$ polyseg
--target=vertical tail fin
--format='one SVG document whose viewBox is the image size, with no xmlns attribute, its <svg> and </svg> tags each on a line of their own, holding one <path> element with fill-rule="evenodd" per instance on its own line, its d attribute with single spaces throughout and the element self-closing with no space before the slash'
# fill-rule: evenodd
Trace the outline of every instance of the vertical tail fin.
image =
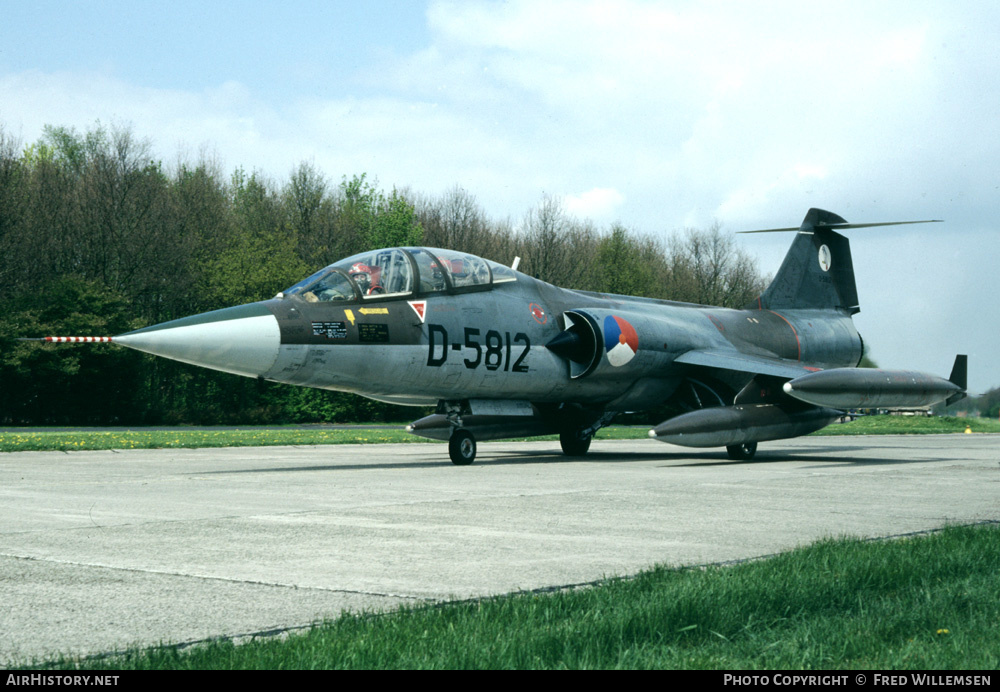
<svg viewBox="0 0 1000 692">
<path fill-rule="evenodd" d="M 860 311 L 849 243 L 848 239 L 834 231 L 831 227 L 850 227 L 844 219 L 833 213 L 813 208 L 808 211 L 788 252 L 776 276 L 757 301 L 747 308 L 773 309 L 811 308 L 843 310 L 853 315 Z"/>
<path fill-rule="evenodd" d="M 967 355 L 956 355 L 949 381 L 963 390 L 948 398 L 945 403 L 946 407 L 966 397 L 967 383 Z"/>
<path fill-rule="evenodd" d="M 835 230 L 931 223 L 937 223 L 941 220 L 929 220 L 851 224 L 834 213 L 814 208 L 809 210 L 799 228 L 784 228 L 744 232 L 749 233 L 784 231 L 798 231 L 798 234 L 773 281 L 756 302 L 747 306 L 747 309 L 778 309 L 801 308 L 840 309 L 852 315 L 860 311 L 850 251 L 849 241 Z"/>
</svg>

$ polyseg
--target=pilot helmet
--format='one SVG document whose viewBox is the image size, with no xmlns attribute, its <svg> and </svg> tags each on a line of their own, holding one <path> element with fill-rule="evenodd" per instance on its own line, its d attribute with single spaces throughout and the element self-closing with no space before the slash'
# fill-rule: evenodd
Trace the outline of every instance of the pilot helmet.
<svg viewBox="0 0 1000 692">
<path fill-rule="evenodd" d="M 355 263 L 350 269 L 349 274 L 359 285 L 363 289 L 367 289 L 371 283 L 371 277 L 372 271 L 370 267 L 362 263 Z"/>
</svg>

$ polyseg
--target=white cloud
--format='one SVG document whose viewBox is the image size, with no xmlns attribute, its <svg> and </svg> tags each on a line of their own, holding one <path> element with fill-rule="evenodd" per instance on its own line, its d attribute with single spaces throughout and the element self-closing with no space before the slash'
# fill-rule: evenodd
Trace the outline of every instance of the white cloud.
<svg viewBox="0 0 1000 692">
<path fill-rule="evenodd" d="M 860 5 L 803 11 L 794 4 L 772 3 L 761 9 L 735 5 L 513 0 L 507 3 L 435 2 L 428 9 L 430 44 L 413 54 L 381 56 L 367 73 L 361 95 L 317 89 L 282 103 L 267 103 L 253 84 L 228 82 L 200 92 L 144 88 L 103 74 L 25 72 L 0 78 L 0 118 L 30 139 L 40 134 L 40 122 L 88 127 L 97 119 L 130 122 L 162 149 L 211 143 L 228 165 L 263 168 L 279 178 L 301 159 L 315 160 L 332 177 L 366 171 L 384 182 L 436 193 L 458 183 L 475 192 L 493 214 L 516 216 L 546 193 L 567 197 L 609 181 L 629 203 L 619 207 L 625 221 L 652 231 L 722 218 L 727 221 L 752 208 L 773 215 L 776 205 L 798 211 L 805 196 L 849 191 L 856 195 L 880 188 L 901 199 L 940 183 L 941 165 L 918 165 L 937 157 L 944 166 L 959 167 L 946 154 L 966 145 L 946 126 L 949 114 L 962 119 L 962 133 L 982 132 L 981 142 L 1000 141 L 997 122 L 981 97 L 975 102 L 946 82 L 953 68 L 941 46 L 957 39 L 954 20 L 936 6 L 911 5 L 902 13 L 886 8 L 859 12 Z M 963 34 L 963 52 L 997 50 Z M 797 178 L 792 172 L 804 165 L 824 173 Z"/>
<path fill-rule="evenodd" d="M 587 218 L 600 222 L 605 222 L 613 219 L 615 211 L 625 200 L 622 194 L 613 188 L 595 188 L 577 195 L 567 195 L 562 200 L 564 209 L 571 215 L 580 218 Z"/>
</svg>

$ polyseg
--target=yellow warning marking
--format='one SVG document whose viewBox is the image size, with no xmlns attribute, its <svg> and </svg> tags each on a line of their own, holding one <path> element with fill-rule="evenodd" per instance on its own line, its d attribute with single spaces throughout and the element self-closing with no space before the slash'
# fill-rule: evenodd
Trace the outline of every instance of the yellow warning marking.
<svg viewBox="0 0 1000 692">
<path fill-rule="evenodd" d="M 345 309 L 345 315 L 346 317 L 351 323 L 353 326 L 355 323 L 355 318 L 352 310 L 348 309 Z"/>
<path fill-rule="evenodd" d="M 383 308 L 363 308 L 359 309 L 359 312 L 364 315 L 381 314 L 388 315 L 389 313 L 387 308 L 381 307 Z"/>
</svg>

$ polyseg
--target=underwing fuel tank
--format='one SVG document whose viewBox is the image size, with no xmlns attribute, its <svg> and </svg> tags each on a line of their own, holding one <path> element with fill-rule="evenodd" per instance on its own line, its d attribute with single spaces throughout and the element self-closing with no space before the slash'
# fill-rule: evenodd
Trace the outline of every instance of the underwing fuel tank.
<svg viewBox="0 0 1000 692">
<path fill-rule="evenodd" d="M 861 368 L 839 368 L 807 374 L 789 381 L 783 385 L 784 392 L 795 398 L 815 405 L 835 407 L 844 409 L 859 408 L 912 408 L 929 406 L 945 400 L 955 401 L 965 395 L 965 356 L 958 356 L 951 380 L 920 372 Z"/>
<path fill-rule="evenodd" d="M 809 408 L 801 410 L 792 410 L 773 404 L 743 404 L 731 406 L 707 408 L 680 415 L 666 421 L 649 431 L 649 437 L 668 443 L 690 447 L 710 447 L 740 445 L 745 443 L 788 438 L 808 434 L 824 427 L 843 415 L 840 411 L 826 408 Z"/>
<path fill-rule="evenodd" d="M 533 416 L 483 415 L 464 415 L 461 428 L 470 431 L 479 441 L 521 437 L 529 437 L 553 434 L 559 432 L 558 428 L 551 423 Z M 434 414 L 415 421 L 406 427 L 407 432 L 422 437 L 445 441 L 449 440 L 455 427 L 445 414 Z"/>
</svg>

